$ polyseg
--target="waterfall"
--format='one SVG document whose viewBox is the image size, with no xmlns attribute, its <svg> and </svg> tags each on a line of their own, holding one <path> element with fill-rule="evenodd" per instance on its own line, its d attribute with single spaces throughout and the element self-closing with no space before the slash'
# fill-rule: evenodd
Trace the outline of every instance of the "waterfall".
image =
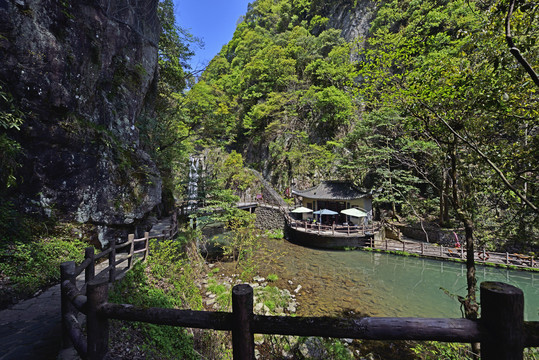
<svg viewBox="0 0 539 360">
<path fill-rule="evenodd" d="M 197 206 L 198 190 L 198 181 L 200 176 L 199 172 L 201 168 L 202 162 L 201 157 L 191 155 L 189 159 L 190 164 L 189 171 L 187 191 L 188 208 L 187 209 L 189 213 L 195 210 Z"/>
</svg>

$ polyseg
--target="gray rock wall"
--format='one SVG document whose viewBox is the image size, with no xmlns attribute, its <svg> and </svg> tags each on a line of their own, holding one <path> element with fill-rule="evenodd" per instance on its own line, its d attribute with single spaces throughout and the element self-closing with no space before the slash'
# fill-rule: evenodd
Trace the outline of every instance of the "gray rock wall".
<svg viewBox="0 0 539 360">
<path fill-rule="evenodd" d="M 106 243 L 112 229 L 127 229 L 138 222 L 161 201 L 161 179 L 155 164 L 139 146 L 139 134 L 134 122 L 145 105 L 145 101 L 155 91 L 157 70 L 157 45 L 160 30 L 157 18 L 157 0 L 130 2 L 126 0 L 68 1 L 38 0 L 0 0 L 0 83 L 4 91 L 12 95 L 16 106 L 26 114 L 25 121 L 20 131 L 12 131 L 9 135 L 20 143 L 23 149 L 18 176 L 20 186 L 14 190 L 28 210 L 96 225 L 101 243 Z"/>
<path fill-rule="evenodd" d="M 284 216 L 279 209 L 260 206 L 257 207 L 255 212 L 256 216 L 255 227 L 259 229 L 266 230 L 278 230 L 276 229 L 284 230 L 286 225 Z"/>
<path fill-rule="evenodd" d="M 428 242 L 433 243 L 439 244 L 445 246 L 454 246 L 455 242 L 454 230 L 434 228 L 426 226 L 425 229 L 428 235 Z M 422 228 L 418 225 L 413 226 L 409 226 L 397 225 L 398 228 L 403 235 L 410 238 L 423 241 L 427 240 L 425 233 Z M 464 236 L 459 234 L 459 230 L 455 230 L 460 242 L 463 243 Z"/>
</svg>

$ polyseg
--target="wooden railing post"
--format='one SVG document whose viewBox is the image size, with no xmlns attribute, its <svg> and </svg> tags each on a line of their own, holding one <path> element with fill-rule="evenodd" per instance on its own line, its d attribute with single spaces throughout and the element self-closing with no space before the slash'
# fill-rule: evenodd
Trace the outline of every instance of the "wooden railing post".
<svg viewBox="0 0 539 360">
<path fill-rule="evenodd" d="M 108 284 L 106 280 L 99 280 L 95 279 L 87 284 L 87 297 L 88 301 L 87 322 L 87 338 L 88 360 L 99 360 L 104 359 L 108 351 L 109 331 L 108 320 L 106 316 L 99 315 L 98 308 L 108 301 Z"/>
<path fill-rule="evenodd" d="M 247 284 L 240 284 L 234 286 L 232 290 L 232 307 L 234 322 L 232 333 L 233 351 L 233 356 L 234 360 L 254 360 L 254 335 L 252 331 L 253 307 L 253 290 L 251 286 Z"/>
<path fill-rule="evenodd" d="M 110 251 L 108 259 L 109 269 L 109 282 L 114 282 L 115 280 L 116 272 L 115 274 L 116 260 L 116 241 L 117 240 L 113 239 L 109 241 L 110 247 Z"/>
<path fill-rule="evenodd" d="M 144 261 L 146 260 L 149 254 L 149 232 L 145 232 L 144 234 L 145 242 L 145 250 L 143 260 Z"/>
<path fill-rule="evenodd" d="M 127 268 L 129 269 L 131 268 L 133 263 L 134 249 L 134 234 L 129 234 L 128 237 L 128 242 L 130 242 L 129 255 Z"/>
<path fill-rule="evenodd" d="M 481 318 L 481 323 L 488 333 L 488 337 L 481 341 L 481 360 L 501 359 L 510 360 L 523 359 L 524 319 L 524 296 L 522 290 L 511 285 L 499 282 L 483 282 L 480 286 Z"/>
<path fill-rule="evenodd" d="M 61 277 L 61 312 L 62 334 L 62 344 L 63 348 L 68 348 L 72 346 L 72 342 L 71 339 L 68 325 L 66 319 L 67 315 L 73 312 L 73 307 L 66 293 L 64 282 L 68 279 L 71 283 L 75 283 L 75 277 L 74 275 L 76 266 L 74 261 L 68 261 L 70 262 L 65 262 L 60 265 Z"/>
<path fill-rule="evenodd" d="M 86 267 L 85 272 L 85 282 L 88 282 L 94 279 L 95 275 L 95 257 L 94 248 L 92 247 L 88 247 L 86 248 L 85 249 L 85 259 L 91 259 L 91 260 L 88 266 Z"/>
</svg>

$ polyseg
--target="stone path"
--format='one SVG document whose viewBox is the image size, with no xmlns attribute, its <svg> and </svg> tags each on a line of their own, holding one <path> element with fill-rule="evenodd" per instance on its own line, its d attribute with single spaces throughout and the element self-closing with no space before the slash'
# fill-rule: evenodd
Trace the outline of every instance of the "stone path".
<svg viewBox="0 0 539 360">
<path fill-rule="evenodd" d="M 61 292 L 59 284 L 49 288 L 36 297 L 22 301 L 8 309 L 0 311 L 0 360 L 16 360 L 37 359 L 42 360 L 57 359 L 61 348 Z M 170 219 L 157 224 L 152 229 L 151 234 L 161 234 L 166 228 L 166 224 L 170 225 Z M 108 260 L 96 265 L 96 275 L 108 265 Z M 71 351 L 61 357 L 63 359 L 74 359 L 79 358 Z M 77 280 L 79 289 L 83 280 L 83 273 Z"/>
<path fill-rule="evenodd" d="M 60 284 L 50 288 L 38 296 L 18 303 L 9 309 L 4 310 L 0 312 L 0 360 L 46 359 L 56 359 L 61 346 L 60 302 Z"/>
</svg>

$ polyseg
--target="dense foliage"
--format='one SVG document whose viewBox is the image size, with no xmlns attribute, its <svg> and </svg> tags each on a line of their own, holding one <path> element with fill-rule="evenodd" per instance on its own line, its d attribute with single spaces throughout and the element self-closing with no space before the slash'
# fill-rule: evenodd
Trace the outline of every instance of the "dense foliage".
<svg viewBox="0 0 539 360">
<path fill-rule="evenodd" d="M 363 187 L 379 191 L 376 201 L 379 208 L 391 210 L 394 216 L 412 221 L 437 221 L 444 226 L 459 226 L 465 222 L 475 231 L 469 235 L 479 244 L 494 248 L 529 250 L 535 247 L 539 226 L 537 189 L 538 119 L 537 86 L 531 72 L 525 68 L 506 44 L 509 30 L 512 43 L 533 71 L 539 69 L 536 39 L 538 30 L 537 5 L 530 2 L 491 1 L 478 3 L 455 0 L 442 2 L 390 1 L 367 5 L 347 4 L 340 2 L 258 0 L 253 2 L 231 40 L 211 62 L 199 81 L 183 98 L 183 107 L 199 145 L 234 148 L 243 154 L 249 166 L 260 169 L 281 191 L 291 185 L 308 185 L 320 179 L 337 178 L 351 180 Z M 332 28 L 331 11 L 340 6 L 353 13 L 360 6 L 371 6 L 373 16 L 367 38 L 344 40 L 340 30 Z"/>
</svg>

